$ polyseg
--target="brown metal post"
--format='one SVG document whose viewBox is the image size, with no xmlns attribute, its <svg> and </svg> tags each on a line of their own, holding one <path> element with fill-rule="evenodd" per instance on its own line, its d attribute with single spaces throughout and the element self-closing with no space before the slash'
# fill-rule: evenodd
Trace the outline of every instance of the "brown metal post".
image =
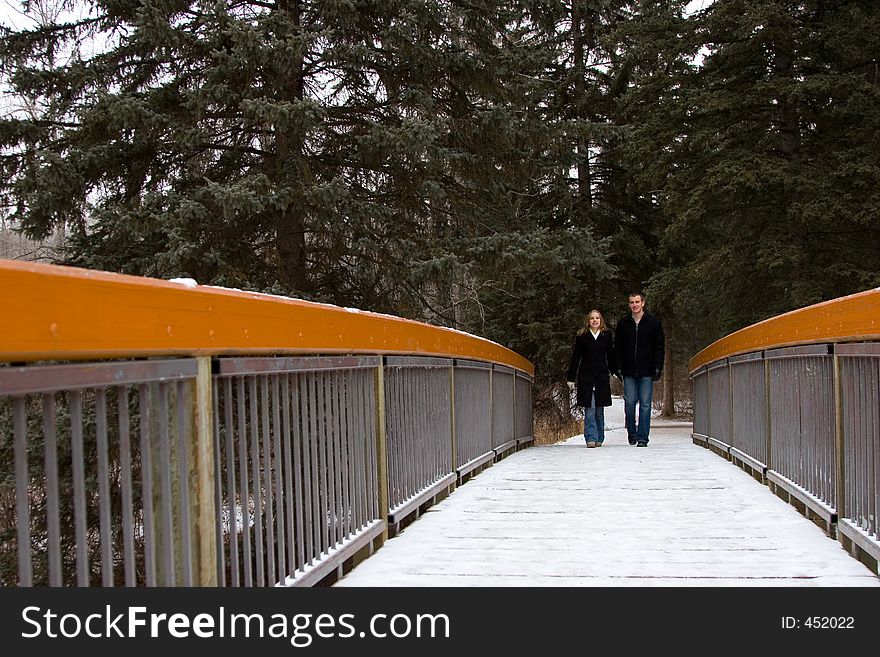
<svg viewBox="0 0 880 657">
<path fill-rule="evenodd" d="M 735 412 L 734 401 L 734 386 L 733 365 L 728 357 L 727 361 L 728 379 L 728 433 L 725 442 L 729 445 L 734 446 L 738 445 L 734 439 L 734 416 Z"/>
<path fill-rule="evenodd" d="M 190 460 L 192 470 L 195 475 L 195 483 L 191 497 L 191 516 L 194 520 L 196 529 L 194 537 L 194 557 L 196 561 L 194 572 L 194 583 L 199 586 L 217 586 L 217 556 L 215 530 L 216 515 L 215 510 L 215 480 L 216 474 L 214 458 L 212 371 L 210 357 L 198 357 L 197 362 L 197 374 L 191 385 L 194 403 L 192 418 L 193 426 L 193 439 L 190 443 L 191 448 Z"/>
<path fill-rule="evenodd" d="M 457 453 L 456 418 L 455 417 L 455 377 L 454 373 L 455 369 L 453 361 L 449 369 L 450 410 L 451 442 L 451 472 L 455 472 L 458 464 Z"/>
<path fill-rule="evenodd" d="M 765 372 L 765 398 L 766 440 L 767 458 L 766 465 L 769 470 L 773 467 L 772 458 L 772 438 L 771 433 L 772 429 L 771 412 L 771 380 L 770 363 L 766 356 L 766 352 L 762 354 Z"/>
<path fill-rule="evenodd" d="M 493 396 L 494 366 L 489 369 L 489 384 L 488 407 L 489 415 L 490 445 L 494 450 L 494 429 Z"/>
</svg>

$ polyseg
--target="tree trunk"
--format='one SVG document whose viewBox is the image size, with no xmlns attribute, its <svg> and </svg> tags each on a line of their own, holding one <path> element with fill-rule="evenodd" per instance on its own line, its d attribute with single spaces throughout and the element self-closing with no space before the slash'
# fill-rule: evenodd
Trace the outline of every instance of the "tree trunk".
<svg viewBox="0 0 880 657">
<path fill-rule="evenodd" d="M 670 337 L 671 331 L 667 330 L 665 337 L 665 350 L 663 371 L 662 402 L 662 406 L 661 417 L 669 418 L 675 416 L 674 371 L 674 363 L 672 346 Z"/>
<path fill-rule="evenodd" d="M 587 118 L 586 105 L 587 101 L 586 90 L 586 64 L 592 44 L 593 27 L 591 15 L 585 12 L 580 1 L 575 0 L 572 5 L 572 33 L 575 76 L 574 83 L 574 96 L 577 118 L 582 119 Z M 577 143 L 577 168 L 578 190 L 582 207 L 592 208 L 591 176 L 590 161 L 590 140 L 579 136 Z M 583 33 L 584 26 L 583 21 L 587 19 L 586 29 L 587 33 Z"/>
<path fill-rule="evenodd" d="M 275 126 L 275 174 L 279 183 L 283 185 L 292 183 L 295 189 L 294 197 L 288 207 L 282 210 L 277 217 L 275 242 L 278 258 L 278 279 L 293 292 L 308 292 L 306 253 L 306 210 L 304 189 L 308 173 L 304 149 L 304 136 L 301 131 L 290 132 L 285 128 Z M 288 98 L 302 100 L 304 96 L 304 61 L 300 54 L 286 79 L 279 82 L 289 90 Z M 276 5 L 278 11 L 286 13 L 295 26 L 300 27 L 300 3 L 296 1 L 279 0 Z"/>
</svg>

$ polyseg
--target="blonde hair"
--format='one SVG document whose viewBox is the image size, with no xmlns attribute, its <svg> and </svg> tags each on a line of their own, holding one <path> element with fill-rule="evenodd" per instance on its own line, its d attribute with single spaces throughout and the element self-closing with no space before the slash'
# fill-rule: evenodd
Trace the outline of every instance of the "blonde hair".
<svg viewBox="0 0 880 657">
<path fill-rule="evenodd" d="M 601 312 L 596 309 L 591 309 L 587 314 L 584 322 L 584 326 L 578 331 L 578 335 L 582 335 L 590 331 L 590 326 L 589 322 L 590 316 L 594 313 L 598 315 L 600 320 L 599 331 L 602 332 L 606 330 L 607 328 L 604 318 Z"/>
</svg>

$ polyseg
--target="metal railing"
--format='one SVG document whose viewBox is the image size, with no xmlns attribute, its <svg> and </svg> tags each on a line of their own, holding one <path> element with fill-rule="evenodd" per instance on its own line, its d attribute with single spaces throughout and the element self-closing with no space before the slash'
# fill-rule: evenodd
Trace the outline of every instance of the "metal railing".
<svg viewBox="0 0 880 657">
<path fill-rule="evenodd" d="M 86 318 L 62 310 L 50 316 L 20 315 L 29 328 L 2 346 L 0 373 L 0 582 L 5 585 L 40 586 L 225 586 L 314 585 L 358 554 L 372 553 L 401 521 L 459 483 L 467 472 L 531 441 L 531 365 L 515 354 L 473 336 L 399 319 L 227 291 L 191 289 L 193 305 L 209 301 L 204 313 L 178 303 L 186 319 L 175 319 L 174 304 L 156 305 L 182 292 L 171 283 L 98 274 L 61 268 L 0 263 L 0 276 L 37 286 L 44 300 L 60 286 L 82 297 L 75 307 L 94 307 L 94 294 L 112 294 L 115 304 L 101 303 L 110 317 L 94 316 L 91 328 L 106 341 L 65 340 Z M 116 336 L 100 323 L 114 324 L 142 311 L 162 316 L 136 336 Z M 178 321 L 199 322 L 207 347 L 160 343 L 180 332 Z M 235 335 L 262 343 L 237 350 L 228 344 L 210 346 L 210 336 Z M 379 328 L 369 340 L 372 353 L 340 354 L 379 321 Z M 308 324 L 332 322 L 323 356 Z M 280 332 L 278 336 L 260 334 L 265 315 L 267 302 Z M 98 362 L 95 356 L 121 358 L 128 349 L 142 358 Z M 235 303 L 234 312 L 224 316 L 224 303 Z M 87 362 L 26 362 L 63 359 Z M 48 326 L 48 335 L 33 341 Z"/>
<path fill-rule="evenodd" d="M 859 557 L 865 557 L 876 568 L 880 553 L 880 480 L 880 320 L 880 291 L 874 290 L 782 315 L 739 331 L 708 347 L 690 362 L 694 389 L 694 440 L 751 469 L 778 493 L 794 501 Z"/>
</svg>

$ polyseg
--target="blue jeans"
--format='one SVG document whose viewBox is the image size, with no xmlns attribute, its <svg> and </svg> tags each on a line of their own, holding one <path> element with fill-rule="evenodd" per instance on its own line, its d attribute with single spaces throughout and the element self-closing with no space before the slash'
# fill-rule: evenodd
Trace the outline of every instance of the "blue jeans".
<svg viewBox="0 0 880 657">
<path fill-rule="evenodd" d="M 650 421 L 652 403 L 653 383 L 652 377 L 648 376 L 623 376 L 624 390 L 625 422 L 629 440 L 647 443 L 649 439 Z M 638 424 L 636 427 L 635 410 L 637 402 L 639 406 L 638 419 Z"/>
<path fill-rule="evenodd" d="M 600 443 L 604 443 L 604 407 L 598 406 L 595 401 L 595 392 L 591 397 L 590 406 L 584 408 L 584 433 L 587 443 L 595 442 Z"/>
</svg>

